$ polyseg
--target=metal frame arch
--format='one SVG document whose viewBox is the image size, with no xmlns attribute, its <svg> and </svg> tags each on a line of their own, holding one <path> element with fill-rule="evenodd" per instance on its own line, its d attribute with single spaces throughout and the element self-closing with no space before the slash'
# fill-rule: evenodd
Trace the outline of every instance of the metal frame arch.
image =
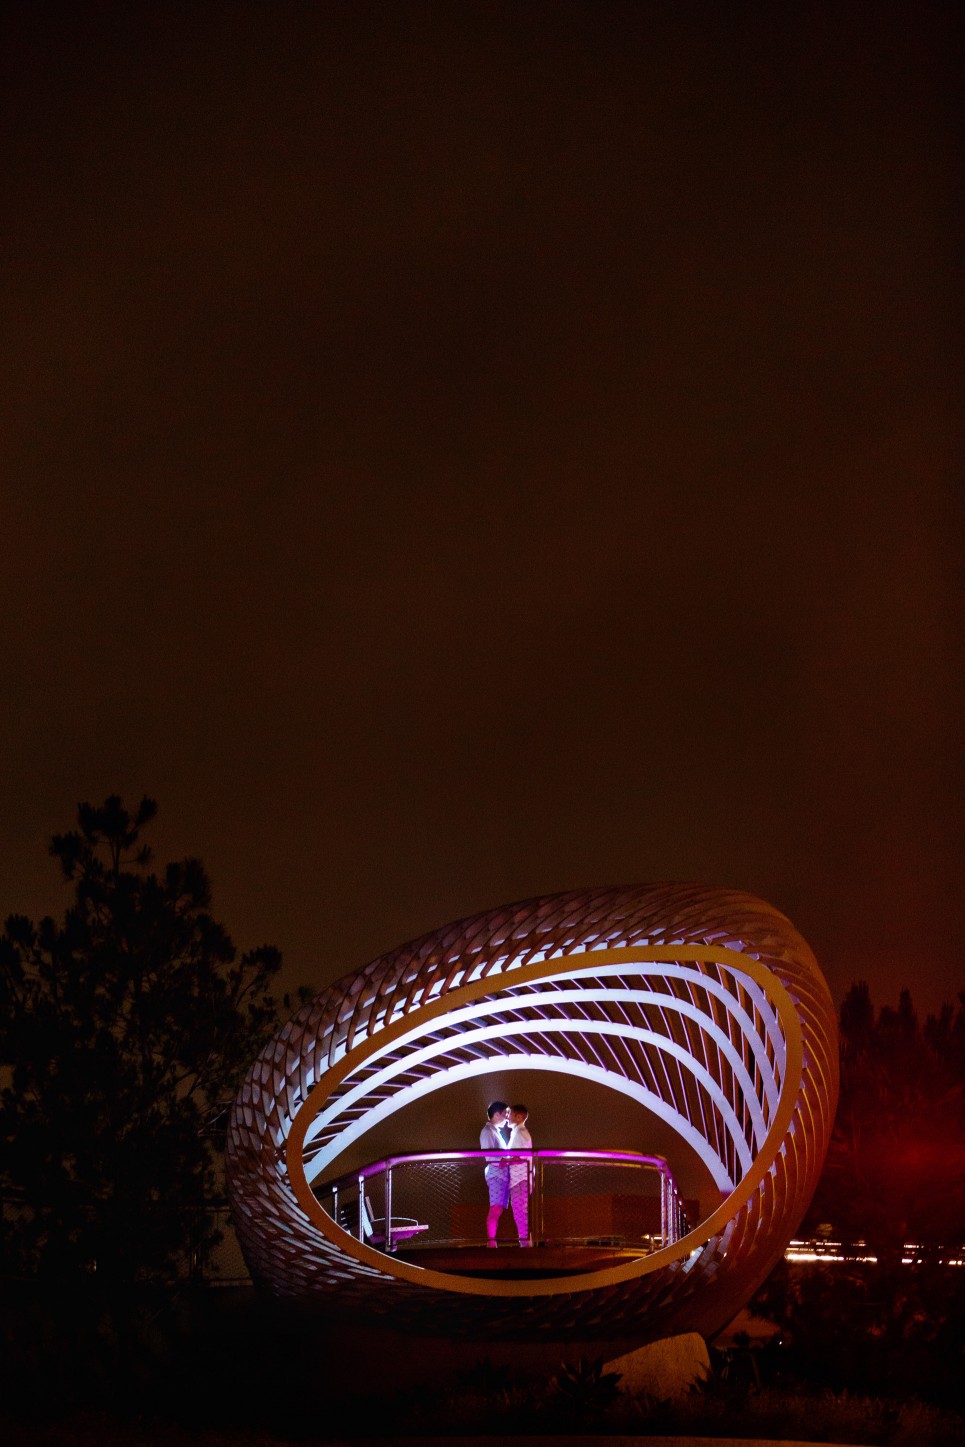
<svg viewBox="0 0 965 1447">
<path fill-rule="evenodd" d="M 556 1294 L 560 1291 L 559 1279 L 550 1282 L 481 1280 L 434 1271 L 389 1257 L 356 1240 L 334 1222 L 315 1199 L 307 1180 L 302 1157 L 308 1125 L 331 1091 L 350 1073 L 351 1063 L 347 1054 L 322 1082 L 317 1084 L 292 1121 L 285 1152 L 290 1187 L 305 1216 L 343 1253 L 399 1279 L 460 1294 L 511 1297 Z M 800 1027 L 788 995 L 775 976 L 768 982 L 778 998 L 779 1010 L 788 1028 L 788 1068 L 783 1078 L 778 1110 L 758 1157 L 725 1202 L 739 1209 L 749 1198 L 752 1190 L 766 1174 L 792 1118 L 801 1078 L 802 1051 Z M 563 1279 L 569 1291 L 584 1292 L 653 1272 L 693 1249 L 692 1233 L 681 1241 L 630 1265 Z M 666 947 L 620 950 L 621 960 L 627 964 L 666 962 Z M 712 963 L 732 963 L 731 950 L 691 946 L 680 953 Z M 474 983 L 451 992 L 460 1005 L 480 996 L 488 979 L 483 976 Z M 767 984 L 767 972 L 756 960 L 741 956 L 740 972 L 759 973 L 761 984 Z M 385 1028 L 385 1034 L 393 1043 L 405 1034 L 405 1018 Z M 519 967 L 522 978 L 537 978 L 543 963 Z M 702 1237 L 707 1226 L 716 1229 L 723 1206 L 698 1228 Z M 434 1019 L 445 1015 L 441 998 L 428 1007 Z M 365 1043 L 358 1048 L 362 1060 L 366 1058 Z"/>
<path fill-rule="evenodd" d="M 733 1189 L 724 1164 L 710 1149 L 707 1142 L 689 1121 L 655 1093 L 599 1066 L 581 1065 L 579 1071 L 574 1068 L 578 1063 L 556 1057 L 508 1054 L 488 1057 L 485 1061 L 485 1069 L 475 1068 L 474 1064 L 464 1062 L 446 1067 L 432 1080 L 423 1080 L 405 1088 L 397 1095 L 372 1109 L 372 1123 L 379 1123 L 414 1101 L 458 1081 L 503 1070 L 537 1070 L 564 1075 L 575 1075 L 605 1088 L 620 1092 L 635 1100 L 674 1128 L 680 1136 L 703 1161 L 719 1190 L 727 1192 Z M 348 1125 L 340 1140 L 346 1146 L 363 1137 L 369 1127 L 359 1122 Z"/>
<path fill-rule="evenodd" d="M 282 1295 L 334 1294 L 344 1305 L 387 1313 L 419 1331 L 445 1320 L 448 1329 L 540 1335 L 561 1322 L 599 1336 L 646 1315 L 648 1336 L 687 1326 L 703 1329 L 732 1315 L 781 1253 L 813 1191 L 827 1142 L 836 1094 L 835 1020 L 830 998 L 810 951 L 783 916 L 751 895 L 694 886 L 665 885 L 579 892 L 528 901 L 435 931 L 341 981 L 296 1015 L 254 1065 L 233 1109 L 226 1162 L 238 1234 L 253 1271 Z M 642 1048 L 640 1003 L 647 974 L 663 1023 L 644 1064 L 674 1043 L 715 1079 L 735 1110 L 729 1130 L 706 1118 L 700 1096 L 684 1092 L 682 1071 L 651 1075 L 663 1098 L 700 1131 L 712 1155 L 742 1140 L 753 1156 L 725 1201 L 683 1241 L 627 1267 L 540 1282 L 476 1281 L 409 1265 L 348 1239 L 315 1201 L 303 1165 L 303 1142 L 319 1108 L 347 1111 L 345 1088 L 354 1074 L 363 1101 L 376 1055 L 388 1064 L 403 1039 L 427 1041 L 439 1059 L 438 1089 L 453 1066 L 463 1022 L 455 1012 L 477 1003 L 483 1021 L 549 1006 L 573 1014 L 572 1024 L 551 1024 L 564 1040 L 592 1024 L 594 1007 L 579 999 L 580 983 L 604 973 L 615 980 L 608 1003 L 615 1015 L 582 1034 L 604 1033 L 622 1047 L 613 1058 L 624 1071 L 633 1045 Z M 515 1020 L 504 1032 L 505 1041 L 548 1033 L 547 1024 Z M 577 1061 L 544 1059 L 526 1067 L 580 1071 Z M 636 1000 L 616 1005 L 621 973 Z M 365 1124 L 344 1121 L 343 1129 L 364 1135 Z M 510 1065 L 505 1053 L 484 1068 Z"/>
<path fill-rule="evenodd" d="M 752 1139 L 759 1146 L 765 1140 L 767 1117 L 776 1105 L 777 1091 L 773 1084 L 764 1093 L 768 1104 L 758 1101 L 752 1080 L 730 1037 L 692 1003 L 667 994 L 627 989 L 596 991 L 588 987 L 582 990 L 559 990 L 550 995 L 500 994 L 452 1011 L 446 1018 L 450 1028 L 473 1022 L 473 1028 L 461 1030 L 452 1042 L 433 1032 L 430 1024 L 411 1030 L 402 1039 L 380 1047 L 367 1059 L 364 1079 L 344 1082 L 348 1089 L 332 1096 L 311 1121 L 304 1136 L 307 1147 L 324 1131 L 335 1132 L 338 1119 L 350 1109 L 363 1105 L 367 1094 L 381 1093 L 392 1079 L 453 1049 L 462 1050 L 489 1040 L 544 1033 L 563 1033 L 581 1040 L 598 1033 L 651 1044 L 657 1052 L 665 1050 L 693 1073 L 725 1118 L 736 1109 L 704 1066 L 671 1036 L 632 1023 L 588 1018 L 526 1018 L 504 1023 L 485 1023 L 487 1014 L 495 1017 L 541 1001 L 556 1009 L 585 1000 L 601 1005 L 623 1002 L 654 1005 L 679 1013 L 710 1036 L 733 1072 L 736 1082 L 752 1106 Z M 735 1121 L 736 1129 L 731 1131 L 744 1170 L 748 1168 L 751 1143 Z M 341 1149 L 319 1151 L 327 1165 Z M 427 1045 L 417 1043 L 428 1033 L 433 1038 Z M 319 1174 L 316 1168 L 308 1177 L 310 1181 Z M 381 1062 L 374 1074 L 370 1066 Z M 579 1074 L 579 1065 L 574 1061 L 574 1072 Z"/>
</svg>

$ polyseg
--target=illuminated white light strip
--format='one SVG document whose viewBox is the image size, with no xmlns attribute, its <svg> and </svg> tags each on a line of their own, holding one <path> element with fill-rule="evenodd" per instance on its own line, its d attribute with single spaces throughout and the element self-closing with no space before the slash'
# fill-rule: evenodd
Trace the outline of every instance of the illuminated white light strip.
<svg viewBox="0 0 965 1447">
<path fill-rule="evenodd" d="M 822 1238 L 816 1241 L 792 1239 L 785 1252 L 785 1260 L 795 1263 L 875 1264 L 879 1261 L 876 1254 L 855 1254 L 859 1249 L 867 1246 L 863 1239 L 852 1243 L 855 1249 L 846 1251 L 842 1242 Z M 920 1265 L 926 1250 L 922 1243 L 903 1243 L 906 1254 L 900 1258 L 901 1265 Z M 935 1264 L 955 1267 L 965 1264 L 965 1259 L 954 1256 L 944 1257 L 940 1256 L 930 1258 Z"/>
<path fill-rule="evenodd" d="M 510 1010 L 573 1002 L 605 1004 L 616 1000 L 674 1010 L 691 1019 L 714 1040 L 724 1054 L 741 1085 L 753 1124 L 753 1140 L 759 1147 L 768 1127 L 747 1070 L 731 1041 L 714 1021 L 695 1005 L 668 993 L 627 989 L 599 991 L 579 987 L 545 993 L 537 989 L 523 990 L 511 997 L 490 997 L 452 1012 L 446 1019 L 447 1027 Z M 775 1109 L 780 1086 L 752 1022 L 737 1000 L 717 982 L 693 970 L 661 964 L 659 968 L 666 976 L 692 983 L 718 998 L 749 1040 L 771 1113 Z M 438 1031 L 440 1022 L 417 1025 L 404 1037 L 378 1049 L 367 1058 L 366 1066 L 413 1043 L 431 1030 Z M 313 1140 L 337 1114 L 334 1108 L 315 1117 L 306 1135 L 306 1144 Z M 627 976 L 627 966 L 611 965 L 592 971 L 594 976 Z M 549 976 L 550 982 L 572 983 L 572 973 Z M 784 1048 L 779 1032 L 770 1040 L 777 1056 L 777 1043 L 783 1060 Z M 581 1022 L 570 1022 L 568 1033 L 579 1035 Z M 341 1098 L 338 1111 L 358 1095 L 351 1093 Z M 456 1046 L 468 1037 L 464 1035 L 453 1042 Z M 365 1088 L 373 1087 L 371 1078 Z"/>
<path fill-rule="evenodd" d="M 781 1029 L 778 1013 L 760 985 L 748 976 L 742 976 L 739 982 L 755 1003 L 764 1023 L 767 1038 L 774 1050 L 775 1058 L 773 1065 L 765 1060 L 762 1071 L 766 1079 L 771 1070 L 776 1069 L 779 1078 L 783 1077 L 786 1066 L 786 1043 Z M 749 1018 L 741 1011 L 742 1018 L 748 1021 L 748 1027 L 745 1031 L 747 1038 L 753 1042 L 759 1033 L 750 1025 Z"/>
<path fill-rule="evenodd" d="M 364 1117 L 346 1127 L 306 1165 L 306 1178 L 313 1183 L 325 1168 L 355 1141 L 365 1135 L 373 1126 L 414 1101 L 446 1085 L 481 1075 L 508 1070 L 539 1070 L 582 1078 L 631 1097 L 674 1128 L 705 1164 L 719 1191 L 729 1192 L 736 1186 L 725 1165 L 701 1133 L 668 1103 L 645 1087 L 604 1069 L 568 1059 L 516 1054 L 485 1057 L 451 1067 L 402 1090 L 367 1111 Z"/>
<path fill-rule="evenodd" d="M 771 1081 L 770 1107 L 774 1110 L 780 1089 L 774 1089 L 774 1070 L 782 1078 L 786 1063 L 786 1048 L 777 1015 L 758 986 L 737 965 L 715 961 L 717 967 L 731 975 L 755 1000 L 760 1011 L 767 1038 L 774 1052 L 774 1064 L 768 1061 L 765 1045 L 756 1027 L 736 996 L 711 976 L 683 963 L 670 959 L 646 963 L 648 967 L 641 972 L 638 962 L 628 961 L 594 966 L 587 963 L 545 977 L 540 983 L 570 982 L 583 976 L 597 978 L 635 975 L 643 979 L 653 976 L 692 984 L 718 999 L 748 1041 L 765 1083 Z M 469 982 L 479 978 L 486 971 L 494 982 L 505 978 L 508 972 L 546 958 L 570 961 L 584 960 L 593 950 L 582 946 L 563 954 L 563 946 L 546 955 L 543 951 L 519 955 L 507 963 L 505 955 L 476 966 L 467 975 Z M 434 987 L 427 993 L 424 987 L 413 999 L 396 1000 L 387 1017 L 384 1009 L 373 1018 L 357 1021 L 352 1036 L 353 1048 L 398 1018 L 415 1011 L 435 992 Z M 329 1063 L 335 1064 L 345 1057 L 349 1032 L 347 1024 L 329 1046 Z M 602 943 L 593 949 L 603 949 L 611 947 Z M 677 998 L 668 995 L 669 1002 Z"/>
<path fill-rule="evenodd" d="M 434 1041 L 418 1050 L 408 1048 L 428 1032 L 438 1033 L 438 1022 L 429 1022 L 393 1043 L 391 1054 L 406 1051 L 404 1056 L 339 1096 L 331 1105 L 316 1116 L 306 1134 L 306 1146 L 346 1110 L 409 1069 L 430 1061 L 434 1056 L 509 1035 L 560 1032 L 578 1039 L 591 1034 L 614 1035 L 618 1038 L 634 1038 L 673 1055 L 700 1081 L 731 1124 L 731 1133 L 745 1140 L 732 1105 L 706 1070 L 684 1049 L 663 1034 L 611 1021 L 555 1020 L 540 1018 L 487 1027 Z M 685 1002 L 676 1002 L 713 1038 L 725 1055 L 744 1093 L 753 1122 L 755 1141 L 759 1147 L 766 1133 L 766 1122 L 748 1073 L 733 1046 L 716 1025 Z M 525 1007 L 524 996 L 468 1006 L 446 1018 L 446 1026 Z M 559 991 L 554 996 L 554 1001 L 606 1003 L 615 998 L 635 1000 L 634 991 L 613 991 L 604 993 Z M 372 1061 L 391 1052 L 382 1050 L 365 1062 L 368 1068 Z"/>
<path fill-rule="evenodd" d="M 842 1263 L 847 1261 L 864 1264 L 877 1264 L 878 1257 L 874 1255 L 849 1256 L 813 1251 L 797 1251 L 789 1248 L 785 1253 L 785 1260 L 794 1264 L 833 1263 Z"/>
<path fill-rule="evenodd" d="M 773 1091 L 770 1108 L 775 1109 L 786 1064 L 786 1045 L 777 1013 L 769 1003 L 763 991 L 751 978 L 729 963 L 715 962 L 716 967 L 727 972 L 755 999 L 761 1014 L 767 1039 L 774 1051 L 775 1059 L 772 1063 L 767 1057 L 765 1044 L 752 1020 L 736 996 L 717 980 L 684 963 L 669 961 L 642 966 L 639 962 L 630 965 L 616 963 L 585 967 L 585 972 L 596 978 L 637 976 L 648 981 L 650 976 L 693 984 L 721 1002 L 729 1016 L 739 1025 L 742 1035 L 748 1040 L 764 1080 L 772 1080 L 776 1072 L 778 1082 Z M 541 983 L 572 980 L 573 976 L 568 972 L 546 977 Z"/>
<path fill-rule="evenodd" d="M 596 991 L 585 988 L 559 989 L 550 994 L 536 992 L 516 995 L 508 1002 L 501 1000 L 492 1002 L 493 1009 L 486 1013 L 494 1013 L 507 1008 L 520 1008 L 534 1001 L 553 1006 L 570 1003 L 590 1003 L 602 1005 L 613 1003 L 630 1003 L 642 1006 L 650 1005 L 677 1013 L 691 1020 L 718 1045 L 740 1083 L 742 1091 L 757 1108 L 755 1115 L 755 1140 L 759 1146 L 766 1133 L 766 1121 L 760 1112 L 755 1090 L 746 1067 L 731 1038 L 695 1004 L 667 993 L 624 988 Z M 779 1090 L 769 1072 L 764 1077 L 766 1094 L 771 1111 L 776 1108 Z M 574 1035 L 581 1033 L 583 1020 L 572 1021 Z M 621 1025 L 618 1029 L 621 1036 L 631 1033 Z M 456 1021 L 463 1012 L 454 1012 L 450 1019 Z"/>
<path fill-rule="evenodd" d="M 732 1105 L 715 1079 L 685 1048 L 654 1031 L 603 1021 L 536 1020 L 512 1022 L 464 1032 L 454 1040 L 444 1039 L 409 1053 L 347 1092 L 317 1117 L 322 1123 L 319 1130 L 332 1124 L 347 1109 L 396 1078 L 442 1054 L 450 1054 L 455 1049 L 487 1044 L 495 1040 L 534 1034 L 560 1034 L 577 1036 L 598 1035 L 635 1040 L 672 1056 L 691 1073 L 720 1111 L 740 1162 L 742 1175 L 749 1169 L 753 1158 Z M 327 1163 L 332 1147 L 338 1147 L 338 1137 L 313 1158 L 309 1182 L 317 1178 L 320 1161 Z M 751 1096 L 758 1118 L 763 1140 L 763 1121 L 756 1097 Z M 373 1110 L 368 1110 L 366 1119 L 373 1120 Z M 429 1079 L 440 1079 L 440 1072 Z"/>
</svg>

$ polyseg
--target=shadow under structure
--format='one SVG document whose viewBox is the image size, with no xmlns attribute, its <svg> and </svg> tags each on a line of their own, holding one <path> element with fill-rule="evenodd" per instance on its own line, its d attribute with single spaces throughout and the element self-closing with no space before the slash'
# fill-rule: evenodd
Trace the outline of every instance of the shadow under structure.
<svg viewBox="0 0 965 1447">
<path fill-rule="evenodd" d="M 780 912 L 748 893 L 687 884 L 660 884 L 566 892 L 490 910 L 412 941 L 335 983 L 298 1011 L 254 1063 L 232 1108 L 226 1167 L 234 1222 L 252 1276 L 280 1297 L 312 1299 L 343 1318 L 419 1334 L 537 1341 L 570 1338 L 651 1340 L 689 1330 L 711 1336 L 737 1313 L 778 1261 L 808 1208 L 822 1166 L 837 1103 L 838 1061 L 835 1010 L 826 984 L 806 942 Z M 372 1128 L 418 1099 L 475 1076 L 529 1070 L 555 1072 L 624 1093 L 664 1120 L 704 1164 L 718 1192 L 711 1210 L 700 1220 L 685 1219 L 665 1171 L 659 1224 L 633 1249 L 603 1231 L 571 1245 L 498 1252 L 498 1265 L 473 1247 L 420 1252 L 414 1234 L 393 1219 L 391 1178 L 407 1162 L 400 1157 L 342 1178 L 332 1174 L 337 1160 Z M 373 1208 L 383 1211 L 382 1231 L 373 1230 Z"/>
</svg>

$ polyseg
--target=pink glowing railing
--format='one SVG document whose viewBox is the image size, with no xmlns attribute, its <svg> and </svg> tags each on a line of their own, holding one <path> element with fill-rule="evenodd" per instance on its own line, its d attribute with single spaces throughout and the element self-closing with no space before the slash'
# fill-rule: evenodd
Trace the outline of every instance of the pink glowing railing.
<svg viewBox="0 0 965 1447">
<path fill-rule="evenodd" d="M 388 1157 L 316 1187 L 315 1195 L 330 1216 L 358 1239 L 386 1252 L 425 1247 L 470 1247 L 484 1244 L 483 1230 L 488 1202 L 483 1173 L 486 1163 L 525 1163 L 529 1190 L 529 1235 L 534 1245 L 597 1245 L 646 1252 L 677 1242 L 690 1228 L 673 1174 L 665 1158 L 626 1151 L 588 1150 L 545 1150 L 522 1153 L 477 1151 L 418 1152 Z M 459 1229 L 470 1217 L 478 1230 Z M 657 1191 L 647 1188 L 657 1175 Z"/>
</svg>

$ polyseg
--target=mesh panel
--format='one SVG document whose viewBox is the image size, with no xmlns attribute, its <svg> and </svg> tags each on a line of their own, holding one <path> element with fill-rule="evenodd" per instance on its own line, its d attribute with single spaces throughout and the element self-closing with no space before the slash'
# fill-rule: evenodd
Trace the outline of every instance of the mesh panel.
<svg viewBox="0 0 965 1447">
<path fill-rule="evenodd" d="M 333 1185 L 317 1190 L 319 1202 L 352 1236 L 384 1249 L 485 1245 L 489 1198 L 484 1159 L 458 1156 L 400 1161 L 365 1178 L 365 1216 L 359 1238 L 359 1188 L 357 1176 L 344 1178 Z M 532 1194 L 529 1199 L 528 1228 L 535 1244 L 608 1244 L 649 1251 L 661 1245 L 661 1173 L 639 1162 L 587 1160 L 567 1157 L 546 1159 L 537 1154 L 531 1164 Z M 516 1224 L 509 1206 L 500 1221 L 500 1237 L 515 1239 Z M 391 1233 L 386 1228 L 387 1191 L 391 1189 Z"/>
<path fill-rule="evenodd" d="M 489 1199 L 482 1160 L 446 1160 L 413 1162 L 395 1166 L 392 1171 L 393 1216 L 408 1216 L 428 1225 L 429 1230 L 410 1240 L 412 1245 L 483 1244 L 485 1240 L 485 1225 Z"/>
<path fill-rule="evenodd" d="M 584 1161 L 564 1157 L 541 1161 L 541 1189 L 538 1194 L 539 1228 L 542 1239 L 557 1244 L 600 1243 L 652 1248 L 659 1243 L 661 1223 L 660 1176 L 655 1169 L 615 1162 Z"/>
</svg>

